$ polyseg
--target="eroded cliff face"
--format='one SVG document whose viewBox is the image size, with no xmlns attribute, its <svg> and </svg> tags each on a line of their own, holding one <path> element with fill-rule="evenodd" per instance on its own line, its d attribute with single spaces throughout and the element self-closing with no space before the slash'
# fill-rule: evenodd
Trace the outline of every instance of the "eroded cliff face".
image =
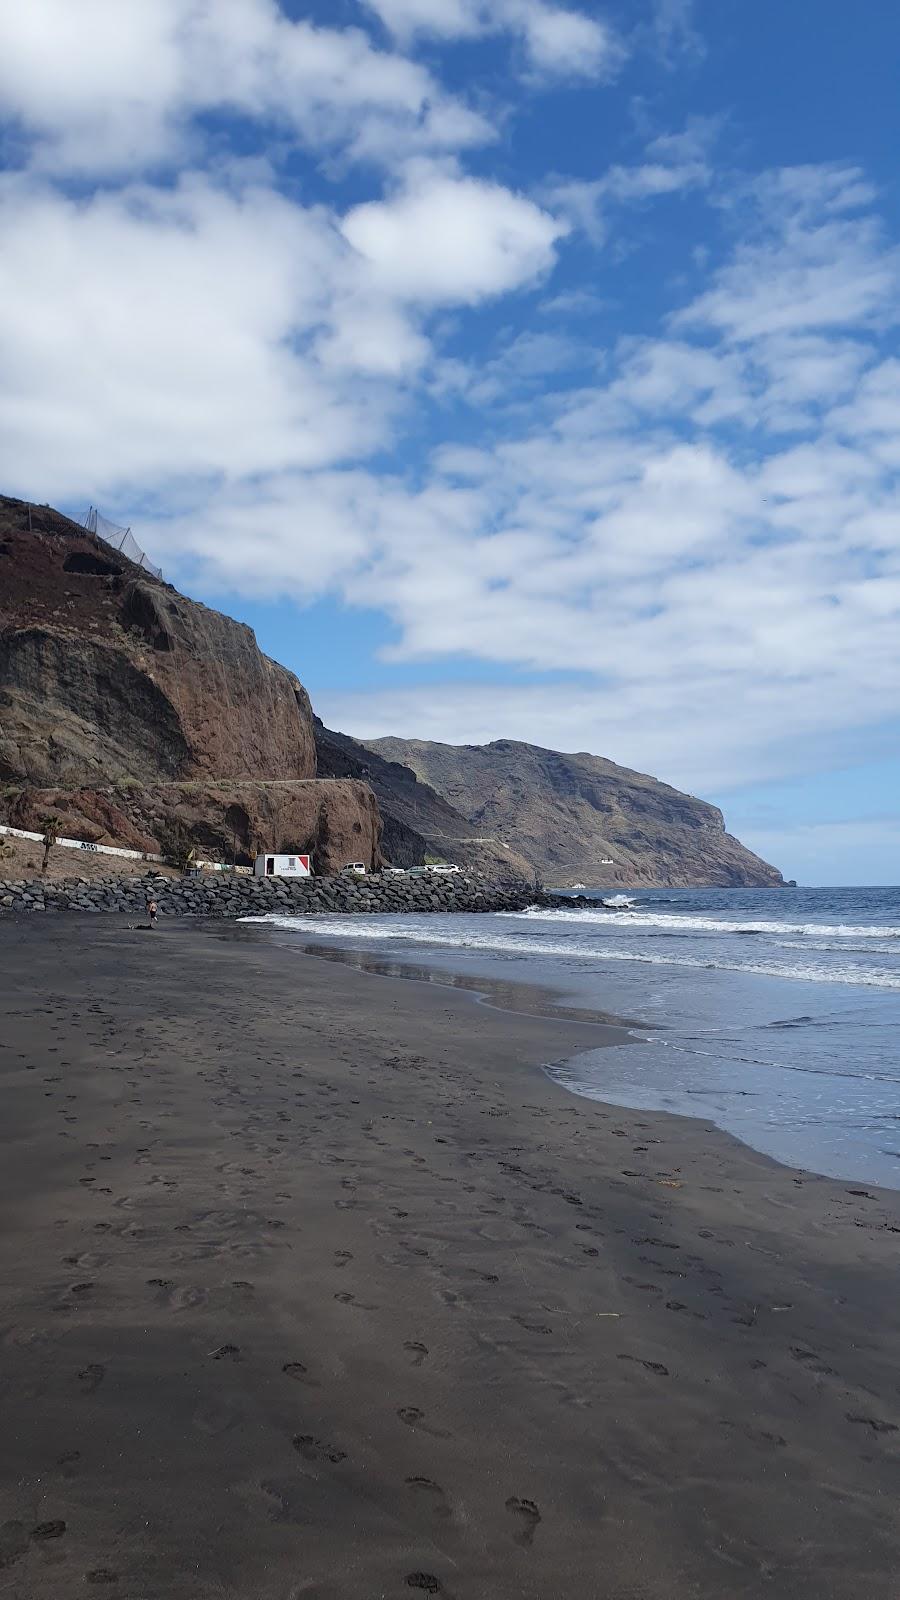
<svg viewBox="0 0 900 1600">
<path fill-rule="evenodd" d="M 21 502 L 0 498 L 0 779 L 39 787 L 100 785 L 126 778 L 152 784 L 161 780 L 270 778 L 307 780 L 317 773 L 310 699 L 294 675 L 259 651 L 252 629 L 181 595 L 89 537 L 74 523 L 47 508 L 30 508 Z"/>
<path fill-rule="evenodd" d="M 546 884 L 565 886 L 577 881 L 588 886 L 753 886 L 781 884 L 781 874 L 726 832 L 722 814 L 716 807 L 652 778 L 587 753 L 568 754 L 505 739 L 481 746 L 457 746 L 387 737 L 371 742 L 371 748 L 386 760 L 404 763 L 459 811 L 479 833 L 504 841 L 532 861 Z"/>
<path fill-rule="evenodd" d="M 364 780 L 375 792 L 384 825 L 383 852 L 391 864 L 408 867 L 436 857 L 483 874 L 496 882 L 534 882 L 535 874 L 532 864 L 510 847 L 486 836 L 429 784 L 420 780 L 409 765 L 386 759 L 350 736 L 328 729 L 315 717 L 315 728 L 319 772 L 324 776 L 352 776 Z"/>
<path fill-rule="evenodd" d="M 114 844 L 145 852 L 165 854 L 176 846 L 192 846 L 197 857 L 249 866 L 260 850 L 310 852 L 316 874 L 333 874 L 350 861 L 362 860 L 368 868 L 381 866 L 381 819 L 375 798 L 368 786 L 355 780 L 235 780 L 141 785 L 130 783 L 120 788 L 25 788 L 0 799 L 0 819 L 18 828 L 39 832 L 48 813 L 60 817 L 60 834 L 97 844 Z M 77 855 L 73 853 L 71 870 L 77 870 Z"/>
</svg>

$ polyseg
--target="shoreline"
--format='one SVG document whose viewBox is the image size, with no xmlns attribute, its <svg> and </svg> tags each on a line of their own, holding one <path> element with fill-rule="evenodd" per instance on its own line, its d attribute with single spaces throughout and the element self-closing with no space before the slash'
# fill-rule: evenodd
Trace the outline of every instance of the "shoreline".
<svg viewBox="0 0 900 1600">
<path fill-rule="evenodd" d="M 0 1443 L 0 1593 L 15 1600 L 55 1600 L 95 1582 L 122 1600 L 396 1600 L 417 1590 L 459 1600 L 575 1594 L 666 1600 L 774 1595 L 809 1600 L 892 1600 L 900 1549 L 895 1513 L 900 1427 L 894 1356 L 900 1321 L 892 1284 L 900 1256 L 900 1196 L 786 1169 L 701 1120 L 627 1110 L 577 1098 L 536 1067 L 611 1039 L 608 1023 L 498 1009 L 440 982 L 396 982 L 195 921 L 132 935 L 116 918 L 27 918 L 0 923 L 4 985 L 0 1069 L 5 1111 L 0 1282 L 4 1435 Z"/>
</svg>

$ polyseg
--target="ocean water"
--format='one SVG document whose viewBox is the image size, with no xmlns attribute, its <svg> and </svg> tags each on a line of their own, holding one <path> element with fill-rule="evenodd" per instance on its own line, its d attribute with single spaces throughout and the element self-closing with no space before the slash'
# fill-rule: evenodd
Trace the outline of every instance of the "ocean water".
<svg viewBox="0 0 900 1600">
<path fill-rule="evenodd" d="M 603 1010 L 647 1025 L 631 1029 L 628 1043 L 547 1065 L 553 1076 L 571 1092 L 610 1103 L 703 1117 L 785 1164 L 847 1179 L 900 1187 L 900 888 L 779 890 L 634 890 L 626 907 L 611 910 L 609 892 L 595 891 L 592 905 L 514 914 L 346 917 L 272 917 L 263 919 L 311 944 L 344 948 L 426 971 L 541 985 L 571 1007 Z"/>
</svg>

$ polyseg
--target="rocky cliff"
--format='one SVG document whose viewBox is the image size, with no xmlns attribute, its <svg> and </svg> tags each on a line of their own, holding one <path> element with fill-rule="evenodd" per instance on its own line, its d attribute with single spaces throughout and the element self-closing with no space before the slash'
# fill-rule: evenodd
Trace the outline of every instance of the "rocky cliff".
<svg viewBox="0 0 900 1600">
<path fill-rule="evenodd" d="M 499 881 L 534 881 L 534 866 L 516 850 L 486 835 L 407 764 L 386 757 L 349 736 L 328 729 L 315 717 L 315 732 L 319 772 L 324 776 L 355 777 L 369 784 L 375 793 L 384 824 L 383 847 L 385 856 L 395 865 L 410 866 L 434 858 L 450 861 Z"/>
<path fill-rule="evenodd" d="M 0 497 L 0 779 L 23 780 L 34 785 L 91 785 L 129 777 L 145 781 L 255 777 L 308 778 L 317 775 L 312 715 L 307 694 L 294 675 L 262 654 L 250 628 L 181 595 L 55 512 Z"/>
<path fill-rule="evenodd" d="M 721 811 L 650 777 L 589 754 L 567 754 L 505 739 L 481 746 L 457 746 L 387 737 L 369 744 L 377 756 L 409 766 L 421 782 L 431 786 L 481 834 L 495 836 L 529 859 L 547 884 L 600 886 L 669 885 L 778 885 L 782 874 L 753 854 L 726 832 Z"/>
<path fill-rule="evenodd" d="M 502 880 L 543 879 L 552 884 L 779 884 L 781 876 L 726 833 L 721 812 L 662 783 L 589 754 L 569 755 L 509 741 L 465 748 L 386 738 L 367 746 L 320 724 L 297 677 L 262 654 L 251 629 L 184 596 L 54 510 L 0 497 L 0 820 L 36 830 L 49 811 L 60 815 L 63 832 L 96 843 L 118 843 L 154 852 L 189 843 L 201 854 L 246 864 L 257 847 L 310 850 L 320 872 L 334 872 L 350 860 L 411 865 L 434 855 Z"/>
<path fill-rule="evenodd" d="M 381 820 L 373 793 L 364 783 L 349 781 L 236 779 L 220 782 L 201 781 L 101 789 L 21 789 L 7 795 L 2 807 L 5 820 L 15 827 L 39 832 L 48 813 L 58 816 L 60 834 L 91 843 L 115 843 L 130 849 L 177 858 L 190 846 L 198 858 L 248 865 L 260 850 L 310 853 L 316 874 L 333 875 L 350 861 L 362 860 L 369 868 L 380 865 Z"/>
<path fill-rule="evenodd" d="M 306 692 L 294 675 L 261 653 L 250 628 L 187 598 L 53 510 L 0 497 L 0 819 L 33 828 L 49 810 L 58 813 L 74 837 L 156 851 L 174 835 L 219 858 L 247 861 L 253 847 L 311 849 L 324 872 L 353 860 L 380 863 L 381 818 L 368 784 L 317 782 L 312 710 Z"/>
</svg>

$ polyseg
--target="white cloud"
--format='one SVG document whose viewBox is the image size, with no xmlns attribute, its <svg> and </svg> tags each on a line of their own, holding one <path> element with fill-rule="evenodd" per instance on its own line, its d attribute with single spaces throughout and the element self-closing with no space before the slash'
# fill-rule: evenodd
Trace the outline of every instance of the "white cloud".
<svg viewBox="0 0 900 1600">
<path fill-rule="evenodd" d="M 218 110 L 269 121 L 284 133 L 314 147 L 342 146 L 372 158 L 464 147 L 494 137 L 484 118 L 444 92 L 424 67 L 399 54 L 377 49 L 362 29 L 331 29 L 289 19 L 274 0 L 80 0 L 76 7 L 70 0 L 0 0 L 0 96 L 5 110 L 36 143 L 30 158 L 45 170 L 96 172 L 140 171 L 183 160 L 197 143 L 196 114 Z"/>
<path fill-rule="evenodd" d="M 601 376 L 527 403 L 529 368 L 566 372 L 566 343 L 508 339 L 472 375 L 460 368 L 454 393 L 477 407 L 480 443 L 446 441 L 418 486 L 383 474 L 297 473 L 273 481 L 274 513 L 265 514 L 265 482 L 231 526 L 200 547 L 187 522 L 167 548 L 148 525 L 144 541 L 162 557 L 184 540 L 210 577 L 242 582 L 232 550 L 251 546 L 258 557 L 252 582 L 284 593 L 311 551 L 310 572 L 346 602 L 384 609 L 397 628 L 389 659 L 401 665 L 468 654 L 535 675 L 568 672 L 570 682 L 457 683 L 319 698 L 327 717 L 363 734 L 398 732 L 462 740 L 516 736 L 564 748 L 593 748 L 693 789 L 724 788 L 803 769 L 814 750 L 837 759 L 862 726 L 894 716 L 900 696 L 900 492 L 885 447 L 900 398 L 894 365 L 879 359 L 871 328 L 893 312 L 892 251 L 869 218 L 859 229 L 835 237 L 835 292 L 857 271 L 871 286 L 859 324 L 823 314 L 814 329 L 741 326 L 740 340 L 708 316 L 756 240 L 742 241 L 668 336 L 622 340 Z M 834 223 L 824 184 L 826 216 L 766 218 L 766 246 L 786 274 L 810 252 L 806 236 Z M 392 293 L 425 292 L 400 275 Z M 486 407 L 503 408 L 510 414 L 494 429 Z"/>
<path fill-rule="evenodd" d="M 667 65 L 674 66 L 681 57 L 697 57 L 703 56 L 705 48 L 703 39 L 695 23 L 695 0 L 654 0 L 653 13 L 650 33 L 658 53 Z"/>
<path fill-rule="evenodd" d="M 900 255 L 884 235 L 865 175 L 851 167 L 790 168 L 728 193 L 710 181 L 712 124 L 654 138 L 634 166 L 615 165 L 554 203 L 601 234 L 620 209 L 707 184 L 734 242 L 726 259 L 695 257 L 703 289 L 670 320 L 602 349 L 464 313 L 546 279 L 564 248 L 567 222 L 509 184 L 464 173 L 457 153 L 492 132 L 479 113 L 398 48 L 378 48 L 363 29 L 316 28 L 266 0 L 84 0 L 76 27 L 68 0 L 0 1 L 8 48 L 0 64 L 0 86 L 23 134 L 23 171 L 0 180 L 1 475 L 10 491 L 56 500 L 94 499 L 129 520 L 169 573 L 235 592 L 307 598 L 327 594 L 387 613 L 396 633 L 390 657 L 406 667 L 461 655 L 505 666 L 515 681 L 455 684 L 322 702 L 329 716 L 363 732 L 400 731 L 468 739 L 509 735 L 600 751 L 699 789 L 798 769 L 812 743 L 840 748 L 852 728 L 894 715 L 900 694 L 900 446 L 900 378 L 881 336 L 896 316 Z M 600 76 L 615 63 L 611 36 L 588 10 L 529 0 L 411 0 L 378 0 L 399 41 L 504 31 L 531 72 Z M 345 214 L 277 189 L 270 137 L 387 165 L 384 191 L 363 188 Z M 185 153 L 205 154 L 197 119 L 220 110 L 240 117 L 251 155 L 193 171 Z M 410 476 L 383 468 L 407 421 L 424 432 L 428 406 L 443 417 L 444 436 L 430 458 L 409 444 Z M 559 309 L 582 297 L 607 285 L 567 281 Z M 660 40 L 688 13 L 659 10 Z M 515 673 L 569 675 L 558 682 L 517 681 Z M 173 164 L 164 181 L 146 181 L 156 163 Z M 68 179 L 102 172 L 104 186 Z"/>
<path fill-rule="evenodd" d="M 556 179 L 545 186 L 546 202 L 599 245 L 606 241 L 610 218 L 617 206 L 637 204 L 708 185 L 712 177 L 710 154 L 720 126 L 714 119 L 693 118 L 680 134 L 657 136 L 647 145 L 647 159 L 630 166 L 617 164 L 610 167 L 597 179 Z"/>
<path fill-rule="evenodd" d="M 375 284 L 385 292 L 401 299 L 426 303 L 469 303 L 531 283 L 546 273 L 554 262 L 554 245 L 566 229 L 529 200 L 495 184 L 433 170 L 416 174 L 406 188 L 389 200 L 368 202 L 353 209 L 342 222 L 344 236 L 367 264 Z"/>
<path fill-rule="evenodd" d="M 417 336 L 392 310 L 391 322 L 359 337 L 361 320 L 376 314 L 347 249 L 326 214 L 292 205 L 267 188 L 225 193 L 202 177 L 185 177 L 175 190 L 125 189 L 75 201 L 11 178 L 0 184 L 0 223 L 7 244 L 0 258 L 0 353 L 6 379 L 0 405 L 4 480 L 29 492 L 84 494 L 94 485 L 152 484 L 161 479 L 250 474 L 321 464 L 369 450 L 386 437 L 391 401 L 380 389 L 370 390 L 359 375 L 393 369 L 403 355 L 418 359 Z M 353 363 L 353 382 L 334 383 L 330 368 Z"/>
<path fill-rule="evenodd" d="M 593 78 L 607 76 L 616 70 L 623 60 L 624 49 L 608 25 L 578 9 L 549 4 L 544 0 L 367 0 L 368 5 L 400 40 L 407 41 L 419 33 L 450 39 L 470 38 L 489 33 L 511 32 L 523 41 L 531 67 L 543 74 Z"/>
<path fill-rule="evenodd" d="M 0 415 L 5 444 L 0 464 L 6 484 L 23 492 L 94 497 L 139 484 L 142 497 L 156 485 L 279 474 L 358 460 L 389 441 L 404 385 L 431 362 L 431 345 L 411 304 L 424 308 L 472 303 L 529 282 L 552 265 L 558 225 L 528 201 L 500 187 L 429 171 L 395 200 L 351 211 L 343 233 L 325 207 L 301 207 L 269 188 L 252 183 L 224 188 L 206 176 L 186 173 L 174 189 L 131 185 L 75 200 L 21 175 L 0 179 L 0 226 L 8 243 L 0 259 L 0 353 L 5 376 Z"/>
<path fill-rule="evenodd" d="M 900 249 L 884 247 L 883 226 L 875 216 L 845 216 L 871 199 L 871 191 L 854 168 L 788 168 L 754 187 L 753 199 L 757 217 L 755 236 L 739 244 L 729 265 L 720 272 L 714 286 L 674 319 L 678 327 L 705 326 L 734 341 L 752 341 L 764 336 L 885 325 L 897 320 L 900 282 Z"/>
</svg>

